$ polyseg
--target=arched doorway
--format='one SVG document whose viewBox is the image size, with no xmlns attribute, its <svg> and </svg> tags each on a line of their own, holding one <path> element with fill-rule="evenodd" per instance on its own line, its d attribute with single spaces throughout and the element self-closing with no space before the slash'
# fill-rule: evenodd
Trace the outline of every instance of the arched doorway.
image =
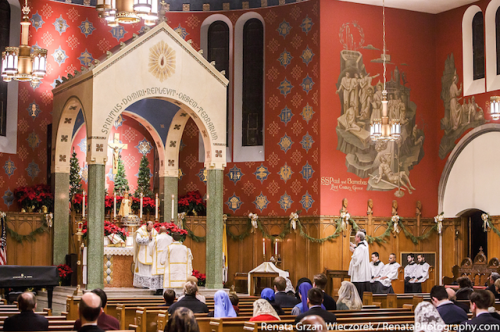
<svg viewBox="0 0 500 332">
<path fill-rule="evenodd" d="M 460 214 L 462 222 L 466 223 L 466 227 L 467 231 L 465 235 L 466 252 L 468 257 L 473 258 L 481 251 L 488 254 L 488 233 L 484 231 L 483 225 L 484 225 L 483 221 L 481 216 L 486 212 L 481 210 L 475 209 L 469 209 Z"/>
</svg>

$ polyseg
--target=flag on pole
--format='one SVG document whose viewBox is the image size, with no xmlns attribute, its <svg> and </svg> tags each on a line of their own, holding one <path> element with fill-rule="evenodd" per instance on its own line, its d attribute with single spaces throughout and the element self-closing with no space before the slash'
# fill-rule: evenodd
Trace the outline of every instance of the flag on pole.
<svg viewBox="0 0 500 332">
<path fill-rule="evenodd" d="M 1 237 L 0 238 L 0 265 L 6 265 L 7 263 L 7 256 L 6 251 L 7 241 L 6 222 L 5 213 L 0 213 L 0 221 L 1 225 L 0 232 Z"/>
</svg>

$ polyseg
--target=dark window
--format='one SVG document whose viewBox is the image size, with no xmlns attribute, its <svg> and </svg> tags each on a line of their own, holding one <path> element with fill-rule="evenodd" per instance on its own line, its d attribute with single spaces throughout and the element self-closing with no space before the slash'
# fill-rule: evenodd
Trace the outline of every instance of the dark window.
<svg viewBox="0 0 500 332">
<path fill-rule="evenodd" d="M 485 68 L 484 37 L 484 26 L 483 13 L 479 11 L 474 17 L 472 22 L 473 52 L 473 80 L 481 79 L 485 77 Z"/>
<path fill-rule="evenodd" d="M 496 12 L 495 20 L 495 24 L 496 44 L 496 53 L 497 71 L 497 75 L 500 75 L 500 7 Z"/>
<path fill-rule="evenodd" d="M 4 51 L 5 47 L 9 46 L 10 22 L 10 6 L 7 0 L 0 0 L 0 53 Z M 0 136 L 6 136 L 6 126 L 7 104 L 7 82 L 3 82 L 3 80 L 0 80 Z"/>
<path fill-rule="evenodd" d="M 218 71 L 225 70 L 225 77 L 229 79 L 229 29 L 226 23 L 222 21 L 216 21 L 211 24 L 208 30 L 208 59 L 210 62 L 215 61 L 215 66 Z M 227 116 L 226 125 L 226 142 L 229 142 L 228 134 L 229 122 L 229 94 L 227 91 L 227 101 L 226 112 Z"/>
<path fill-rule="evenodd" d="M 264 69 L 263 64 L 263 26 L 260 20 L 256 19 L 250 19 L 245 24 L 243 30 L 243 74 L 242 111 L 242 146 L 256 146 L 263 145 L 263 73 Z"/>
</svg>

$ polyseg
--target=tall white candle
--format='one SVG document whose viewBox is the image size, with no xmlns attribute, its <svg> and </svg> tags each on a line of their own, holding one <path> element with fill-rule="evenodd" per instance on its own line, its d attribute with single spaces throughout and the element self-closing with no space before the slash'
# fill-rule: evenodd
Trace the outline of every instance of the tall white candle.
<svg viewBox="0 0 500 332">
<path fill-rule="evenodd" d="M 263 255 L 265 258 L 266 251 L 265 238 L 263 238 Z"/>
<path fill-rule="evenodd" d="M 276 258 L 278 254 L 278 242 L 279 241 L 275 240 L 275 254 Z"/>
<path fill-rule="evenodd" d="M 174 220 L 174 194 L 171 195 L 172 199 L 171 212 L 171 220 Z"/>
<path fill-rule="evenodd" d="M 159 203 L 158 193 L 156 193 L 155 208 L 155 217 L 156 221 L 158 219 L 158 215 Z"/>
<path fill-rule="evenodd" d="M 85 191 L 83 191 L 83 195 L 82 210 L 82 218 L 85 218 Z"/>
<path fill-rule="evenodd" d="M 114 219 L 116 219 L 116 190 L 114 193 L 114 205 L 113 209 L 114 213 Z"/>
<path fill-rule="evenodd" d="M 144 194 L 140 193 L 140 220 L 142 220 L 143 213 L 142 209 L 143 211 L 143 195 Z"/>
</svg>

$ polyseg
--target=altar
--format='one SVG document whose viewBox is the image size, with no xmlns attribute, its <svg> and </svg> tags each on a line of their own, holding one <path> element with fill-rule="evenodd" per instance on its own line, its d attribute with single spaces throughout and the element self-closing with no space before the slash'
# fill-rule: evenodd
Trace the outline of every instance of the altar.
<svg viewBox="0 0 500 332">
<path fill-rule="evenodd" d="M 103 282 L 105 287 L 133 287 L 133 270 L 134 266 L 133 259 L 134 252 L 133 247 L 104 247 L 104 280 Z"/>
</svg>

